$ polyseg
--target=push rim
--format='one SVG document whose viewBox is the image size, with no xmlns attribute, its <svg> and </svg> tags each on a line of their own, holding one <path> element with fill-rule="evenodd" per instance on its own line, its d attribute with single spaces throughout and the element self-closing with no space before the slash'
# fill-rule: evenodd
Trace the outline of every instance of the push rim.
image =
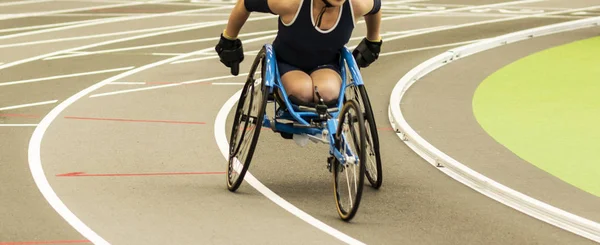
<svg viewBox="0 0 600 245">
<path fill-rule="evenodd" d="M 366 89 L 363 84 L 356 86 L 350 86 L 349 99 L 354 100 L 358 103 L 359 108 L 364 112 L 364 117 L 366 133 L 367 144 L 366 148 L 367 152 L 366 156 L 367 158 L 365 165 L 366 170 L 365 171 L 367 179 L 373 188 L 377 189 L 381 187 L 382 183 L 382 166 L 380 152 L 378 132 L 373 112 Z"/>
<path fill-rule="evenodd" d="M 230 191 L 234 191 L 238 189 L 249 167 L 261 130 L 267 99 L 267 92 L 265 84 L 262 80 L 264 69 L 264 63 L 265 53 L 263 48 L 256 57 L 248 75 L 248 77 L 241 94 L 238 103 L 231 132 L 230 143 L 230 148 L 227 171 L 227 186 Z M 260 65 L 261 69 L 257 69 Z"/>
</svg>

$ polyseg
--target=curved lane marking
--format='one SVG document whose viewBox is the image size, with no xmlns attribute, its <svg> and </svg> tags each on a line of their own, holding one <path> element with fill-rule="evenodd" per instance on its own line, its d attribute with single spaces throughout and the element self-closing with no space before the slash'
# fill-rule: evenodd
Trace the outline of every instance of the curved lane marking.
<svg viewBox="0 0 600 245">
<path fill-rule="evenodd" d="M 30 141 L 28 154 L 29 158 L 29 164 L 32 175 L 36 184 L 46 199 L 50 204 L 65 220 L 81 234 L 95 244 L 110 244 L 97 234 L 70 211 L 64 203 L 59 198 L 51 187 L 45 175 L 41 160 L 41 145 L 44 134 L 52 122 L 57 118 L 59 114 L 76 101 L 98 89 L 110 83 L 139 72 L 158 66 L 215 49 L 211 47 L 163 60 L 136 68 L 109 78 L 91 86 L 77 93 L 64 101 L 57 106 L 44 117 L 35 130 Z M 351 244 L 364 244 L 352 238 L 317 220 L 286 201 L 282 199 L 257 180 L 250 180 L 262 194 L 267 193 L 267 197 L 289 212 L 294 214 L 323 231 Z"/>
<path fill-rule="evenodd" d="M 324 232 L 340 240 L 349 244 L 365 244 L 343 233 L 315 218 L 290 203 L 272 191 L 257 179 L 248 171 L 244 179 L 248 183 L 257 190 L 276 204 L 293 214 L 304 221 Z M 214 125 L 215 139 L 220 150 L 225 159 L 228 160 L 228 152 L 229 146 L 226 134 L 226 122 L 227 116 L 238 100 L 242 90 L 239 90 L 225 103 L 218 113 Z"/>
<path fill-rule="evenodd" d="M 41 145 L 44 134 L 52 122 L 57 118 L 59 114 L 72 104 L 83 97 L 109 83 L 128 76 L 172 61 L 190 56 L 200 52 L 205 52 L 214 48 L 209 48 L 189 53 L 139 67 L 109 78 L 104 80 L 85 89 L 68 98 L 53 109 L 43 118 L 36 128 L 31 138 L 28 151 L 29 165 L 34 180 L 39 190 L 52 207 L 75 229 L 86 238 L 96 244 L 104 245 L 109 243 L 96 233 L 71 212 L 54 191 L 50 185 L 45 175 L 42 164 L 41 157 Z"/>
<path fill-rule="evenodd" d="M 600 25 L 600 17 L 597 17 L 545 26 L 507 34 L 450 50 L 427 60 L 411 70 L 397 83 L 392 92 L 388 112 L 389 119 L 396 132 L 398 137 L 416 153 L 439 170 L 458 181 L 475 190 L 503 204 L 530 216 L 565 230 L 600 243 L 600 223 L 592 221 L 547 204 L 503 185 L 473 170 L 442 152 L 424 139 L 408 124 L 403 115 L 400 107 L 402 98 L 408 89 L 422 77 L 439 68 L 458 59 L 500 46 L 530 38 L 572 30 Z"/>
<path fill-rule="evenodd" d="M 49 184 L 44 172 L 41 160 L 41 143 L 44 134 L 50 125 L 62 111 L 82 97 L 103 86 L 113 81 L 140 71 L 179 59 L 183 58 L 213 49 L 212 47 L 161 61 L 140 67 L 107 79 L 77 93 L 61 103 L 46 115 L 37 126 L 31 138 L 28 151 L 29 167 L 36 185 L 44 197 L 60 216 L 64 219 L 77 231 L 95 244 L 99 244 L 104 245 L 109 243 L 97 234 L 81 221 L 78 217 L 74 215 L 60 199 Z M 225 23 L 224 21 L 204 25 L 200 24 L 197 26 L 178 29 L 113 40 L 98 43 L 54 52 L 0 65 L 0 69 L 6 68 L 29 62 L 58 54 L 99 46 L 131 40 L 153 36 L 214 26 Z M 248 20 L 257 20 L 266 19 L 265 17 L 254 18 Z M 35 124 L 27 124 L 26 126 L 36 126 Z M 26 125 L 10 125 L 13 126 L 24 126 Z M 273 18 L 268 16 L 267 18 Z"/>
</svg>

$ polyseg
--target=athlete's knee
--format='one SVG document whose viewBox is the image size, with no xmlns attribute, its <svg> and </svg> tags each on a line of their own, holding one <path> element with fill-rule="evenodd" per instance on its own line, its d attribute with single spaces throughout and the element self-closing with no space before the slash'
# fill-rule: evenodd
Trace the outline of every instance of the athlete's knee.
<svg viewBox="0 0 600 245">
<path fill-rule="evenodd" d="M 329 79 L 323 80 L 316 82 L 315 81 L 316 90 L 318 90 L 320 96 L 321 96 L 324 101 L 329 101 L 336 100 L 339 96 L 341 84 L 342 83 L 335 78 L 331 78 Z"/>
<path fill-rule="evenodd" d="M 327 83 L 325 84 L 321 84 L 317 86 L 316 86 L 320 96 L 326 102 L 330 101 L 335 100 L 337 99 L 339 95 L 340 89 L 339 85 L 335 86 L 336 85 L 331 83 Z"/>
<path fill-rule="evenodd" d="M 292 96 L 297 100 L 305 102 L 311 102 L 313 99 L 313 91 L 312 82 L 310 78 L 307 74 L 298 72 L 290 72 L 285 74 L 282 78 L 283 85 L 287 95 Z"/>
</svg>

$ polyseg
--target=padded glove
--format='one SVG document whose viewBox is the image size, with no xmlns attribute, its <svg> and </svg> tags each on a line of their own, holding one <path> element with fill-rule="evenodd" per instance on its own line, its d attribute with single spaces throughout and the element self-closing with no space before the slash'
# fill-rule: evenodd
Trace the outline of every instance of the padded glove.
<svg viewBox="0 0 600 245">
<path fill-rule="evenodd" d="M 244 59 L 244 55 L 242 43 L 240 39 L 231 40 L 225 37 L 222 32 L 219 43 L 215 46 L 215 50 L 218 54 L 222 63 L 226 66 L 231 68 L 231 74 L 235 76 L 239 75 L 239 65 Z"/>
<path fill-rule="evenodd" d="M 375 42 L 370 41 L 366 38 L 364 38 L 355 49 L 352 53 L 359 67 L 363 68 L 368 67 L 372 63 L 378 59 L 382 43 L 382 40 Z"/>
</svg>

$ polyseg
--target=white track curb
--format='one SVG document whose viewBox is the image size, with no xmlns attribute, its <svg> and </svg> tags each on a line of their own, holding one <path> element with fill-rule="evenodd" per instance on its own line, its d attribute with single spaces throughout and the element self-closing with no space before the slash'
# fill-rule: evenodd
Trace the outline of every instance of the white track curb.
<svg viewBox="0 0 600 245">
<path fill-rule="evenodd" d="M 507 44 L 540 36 L 589 27 L 600 26 L 600 17 L 596 17 L 535 28 L 508 34 L 449 50 L 424 62 L 411 70 L 398 82 L 392 91 L 388 113 L 391 124 L 399 137 L 412 149 L 423 158 L 435 166 L 441 171 L 464 184 L 485 195 L 526 214 L 553 225 L 600 243 L 600 223 L 595 222 L 554 207 L 509 188 L 472 170 L 439 150 L 432 145 L 415 132 L 403 117 L 400 107 L 402 97 L 411 85 L 427 74 L 455 60 L 480 52 Z"/>
</svg>

